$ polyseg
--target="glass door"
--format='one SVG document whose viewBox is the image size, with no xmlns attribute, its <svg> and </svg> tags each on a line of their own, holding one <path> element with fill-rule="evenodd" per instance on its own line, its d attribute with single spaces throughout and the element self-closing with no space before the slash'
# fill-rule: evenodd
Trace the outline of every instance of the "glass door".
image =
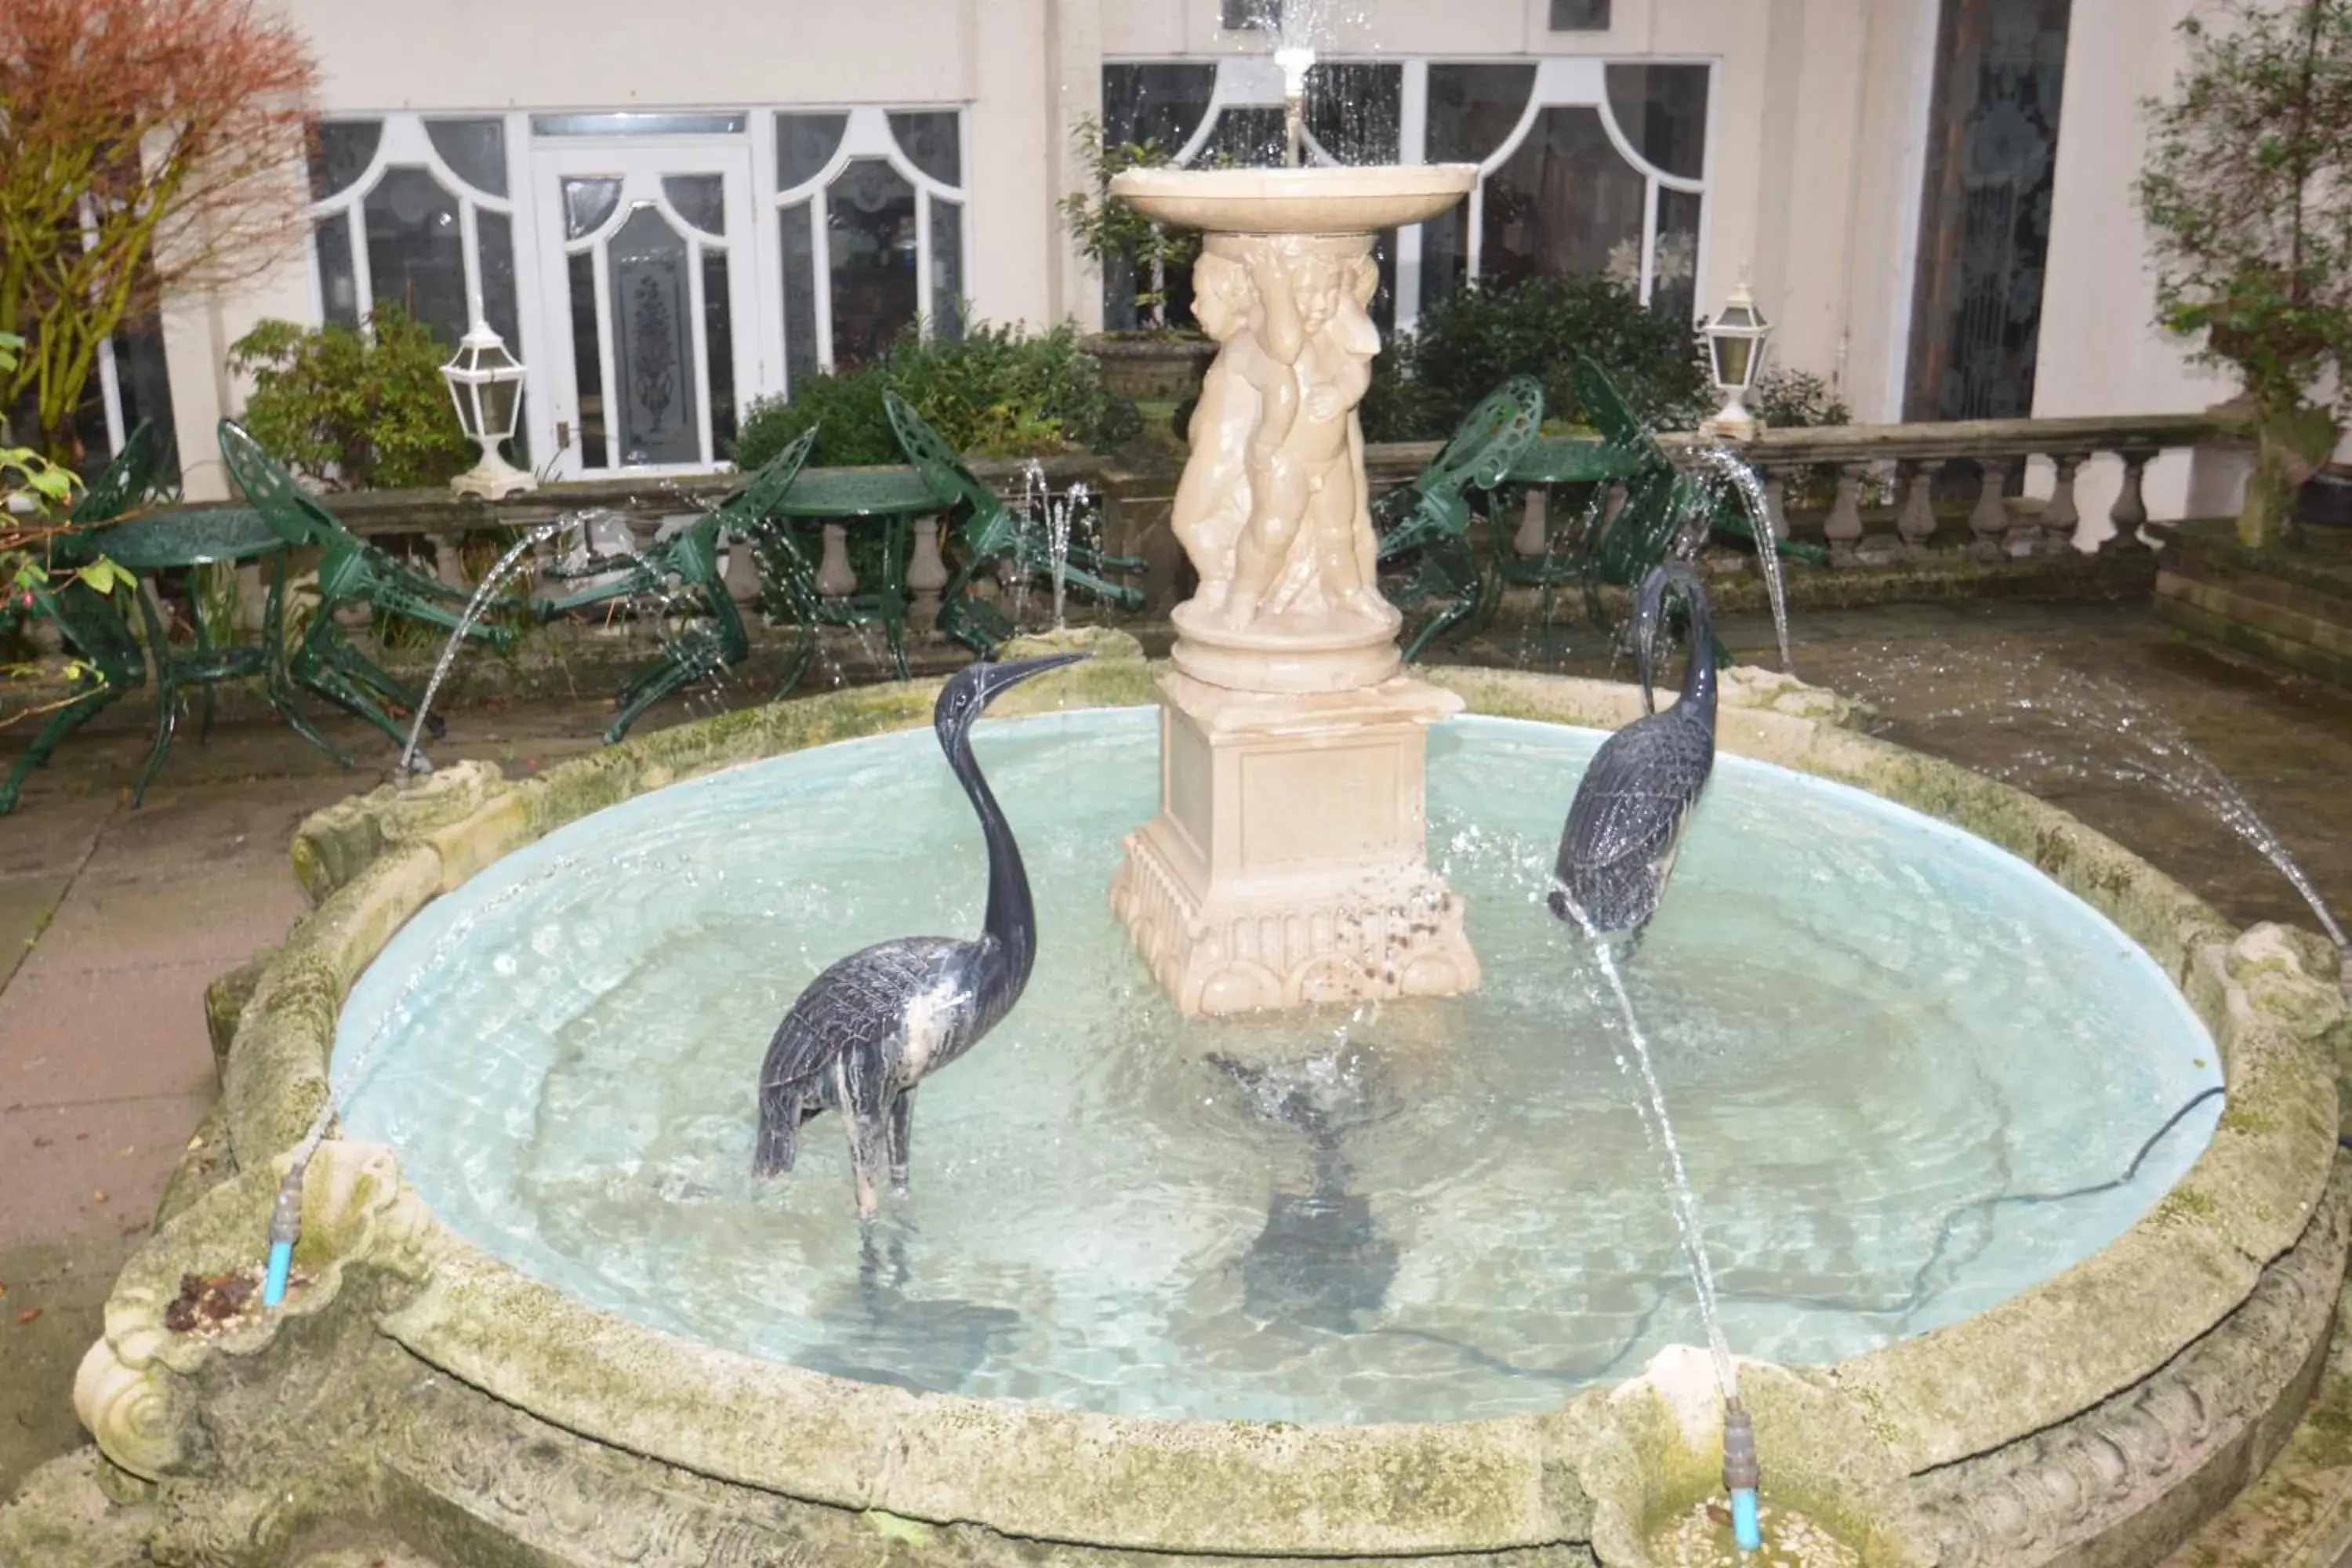
<svg viewBox="0 0 2352 1568">
<path fill-rule="evenodd" d="M 708 469 L 733 439 L 740 398 L 764 383 L 759 363 L 749 148 L 667 142 L 662 145 L 537 147 L 533 165 L 546 344 L 559 473 L 563 477 Z"/>
</svg>

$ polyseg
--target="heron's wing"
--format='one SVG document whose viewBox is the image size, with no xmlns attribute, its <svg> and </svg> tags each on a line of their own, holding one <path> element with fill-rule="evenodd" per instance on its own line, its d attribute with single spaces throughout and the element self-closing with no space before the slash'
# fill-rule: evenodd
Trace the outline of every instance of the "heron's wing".
<svg viewBox="0 0 2352 1568">
<path fill-rule="evenodd" d="M 1573 873 L 1632 864 L 1669 869 L 1681 834 L 1712 769 L 1713 736 L 1697 723 L 1676 722 L 1672 710 L 1625 727 L 1602 744 L 1582 780 L 1564 829 L 1558 864 L 1565 880 Z"/>
<path fill-rule="evenodd" d="M 835 962 L 804 989 L 776 1030 L 762 1068 L 761 1082 L 764 1087 L 816 1079 L 848 1051 L 879 1046 L 905 1028 L 910 1007 L 954 973 L 956 957 L 970 944 L 947 938 L 907 938 L 879 943 Z"/>
</svg>

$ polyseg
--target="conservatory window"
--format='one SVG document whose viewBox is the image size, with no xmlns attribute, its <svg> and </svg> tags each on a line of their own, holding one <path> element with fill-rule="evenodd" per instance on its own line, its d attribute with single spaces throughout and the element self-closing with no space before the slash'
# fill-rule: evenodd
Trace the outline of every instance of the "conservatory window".
<svg viewBox="0 0 2352 1568">
<path fill-rule="evenodd" d="M 962 332 L 966 249 L 961 114 L 957 110 L 891 111 L 863 108 L 824 112 L 780 112 L 776 115 L 777 210 L 782 262 L 786 384 L 819 369 L 871 361 L 911 326 L 927 334 L 954 338 Z"/>
<path fill-rule="evenodd" d="M 504 121 L 496 118 L 425 119 L 399 116 L 320 123 L 310 163 L 314 252 L 321 318 L 355 327 L 379 300 L 392 300 L 453 347 L 478 316 L 511 344 L 519 342 L 514 244 Z"/>
<path fill-rule="evenodd" d="M 1320 61 L 1309 70 L 1305 105 L 1308 158 L 1312 163 L 1471 162 L 1483 171 L 1475 193 L 1453 212 L 1379 240 L 1382 289 L 1373 312 L 1382 326 L 1411 326 L 1422 310 L 1476 278 L 1505 282 L 1534 275 L 1607 274 L 1661 310 L 1693 313 L 1703 237 L 1706 143 L 1713 68 L 1705 64 L 1557 58 L 1514 63 Z M 1112 144 L 1154 142 L 1178 165 L 1278 164 L 1286 154 L 1280 73 L 1265 56 L 1242 56 L 1216 61 L 1108 62 L 1103 70 L 1104 135 Z M 1139 284 L 1129 267 L 1105 268 L 1105 324 L 1114 330 L 1136 327 Z M 1189 279 L 1165 279 L 1171 320 L 1188 315 Z M 1609 7 L 1554 5 L 1555 20 L 1580 14 L 1605 27 Z M 1417 125 L 1419 146 L 1405 146 L 1403 128 Z"/>
<path fill-rule="evenodd" d="M 1426 115 L 1430 161 L 1475 161 L 1483 169 L 1479 184 L 1461 207 L 1423 226 L 1419 302 L 1425 306 L 1475 279 L 1503 282 L 1540 275 L 1606 274 L 1657 310 L 1690 315 L 1696 309 L 1703 227 L 1705 152 L 1711 68 L 1702 64 L 1614 63 L 1558 57 L 1531 66 L 1431 65 Z"/>
<path fill-rule="evenodd" d="M 1281 73 L 1265 57 L 1244 57 L 1219 62 L 1108 63 L 1103 68 L 1105 139 L 1113 145 L 1152 142 L 1180 166 L 1276 166 L 1287 157 Z M 1304 104 L 1307 161 L 1318 165 L 1394 163 L 1400 157 L 1405 68 L 1393 62 L 1318 61 L 1307 70 Z M 1105 270 L 1105 321 L 1112 331 L 1137 327 L 1137 280 L 1130 267 L 1115 264 Z M 1397 235 L 1390 229 L 1375 241 L 1382 284 L 1370 310 L 1384 331 L 1392 323 Z M 1165 279 L 1171 321 L 1189 318 L 1190 279 Z"/>
</svg>

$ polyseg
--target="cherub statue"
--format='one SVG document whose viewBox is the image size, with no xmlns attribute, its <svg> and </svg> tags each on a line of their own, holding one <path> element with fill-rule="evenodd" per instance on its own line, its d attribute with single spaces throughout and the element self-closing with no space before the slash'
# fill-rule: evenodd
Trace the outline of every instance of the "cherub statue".
<svg viewBox="0 0 2352 1568">
<path fill-rule="evenodd" d="M 1222 349 L 1205 375 L 1189 428 L 1191 454 L 1173 500 L 1172 525 L 1200 578 L 1197 600 L 1212 613 L 1223 607 L 1234 572 L 1235 543 L 1250 515 L 1249 445 L 1265 406 L 1259 386 L 1289 380 L 1286 369 L 1270 361 L 1250 323 L 1255 303 L 1250 279 L 1238 261 L 1211 253 L 1202 255 L 1195 266 L 1193 310 L 1199 325 Z"/>
</svg>

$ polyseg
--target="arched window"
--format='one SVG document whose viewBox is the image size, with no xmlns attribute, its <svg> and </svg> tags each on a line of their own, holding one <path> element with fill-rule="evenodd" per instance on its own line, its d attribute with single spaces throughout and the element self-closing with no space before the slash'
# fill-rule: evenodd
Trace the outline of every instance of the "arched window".
<svg viewBox="0 0 2352 1568">
<path fill-rule="evenodd" d="M 786 384 L 822 368 L 853 364 L 877 357 L 908 328 L 941 337 L 960 337 L 963 328 L 966 244 L 961 114 L 955 110 L 856 110 L 776 113 L 776 209 L 782 255 Z"/>
<path fill-rule="evenodd" d="M 329 121 L 320 124 L 310 168 L 316 285 L 321 319 L 356 326 L 381 299 L 393 300 L 454 347 L 476 319 L 486 321 L 511 345 L 520 342 L 514 243 L 504 121 L 496 118 L 427 119 L 404 115 L 377 119 Z"/>
</svg>

